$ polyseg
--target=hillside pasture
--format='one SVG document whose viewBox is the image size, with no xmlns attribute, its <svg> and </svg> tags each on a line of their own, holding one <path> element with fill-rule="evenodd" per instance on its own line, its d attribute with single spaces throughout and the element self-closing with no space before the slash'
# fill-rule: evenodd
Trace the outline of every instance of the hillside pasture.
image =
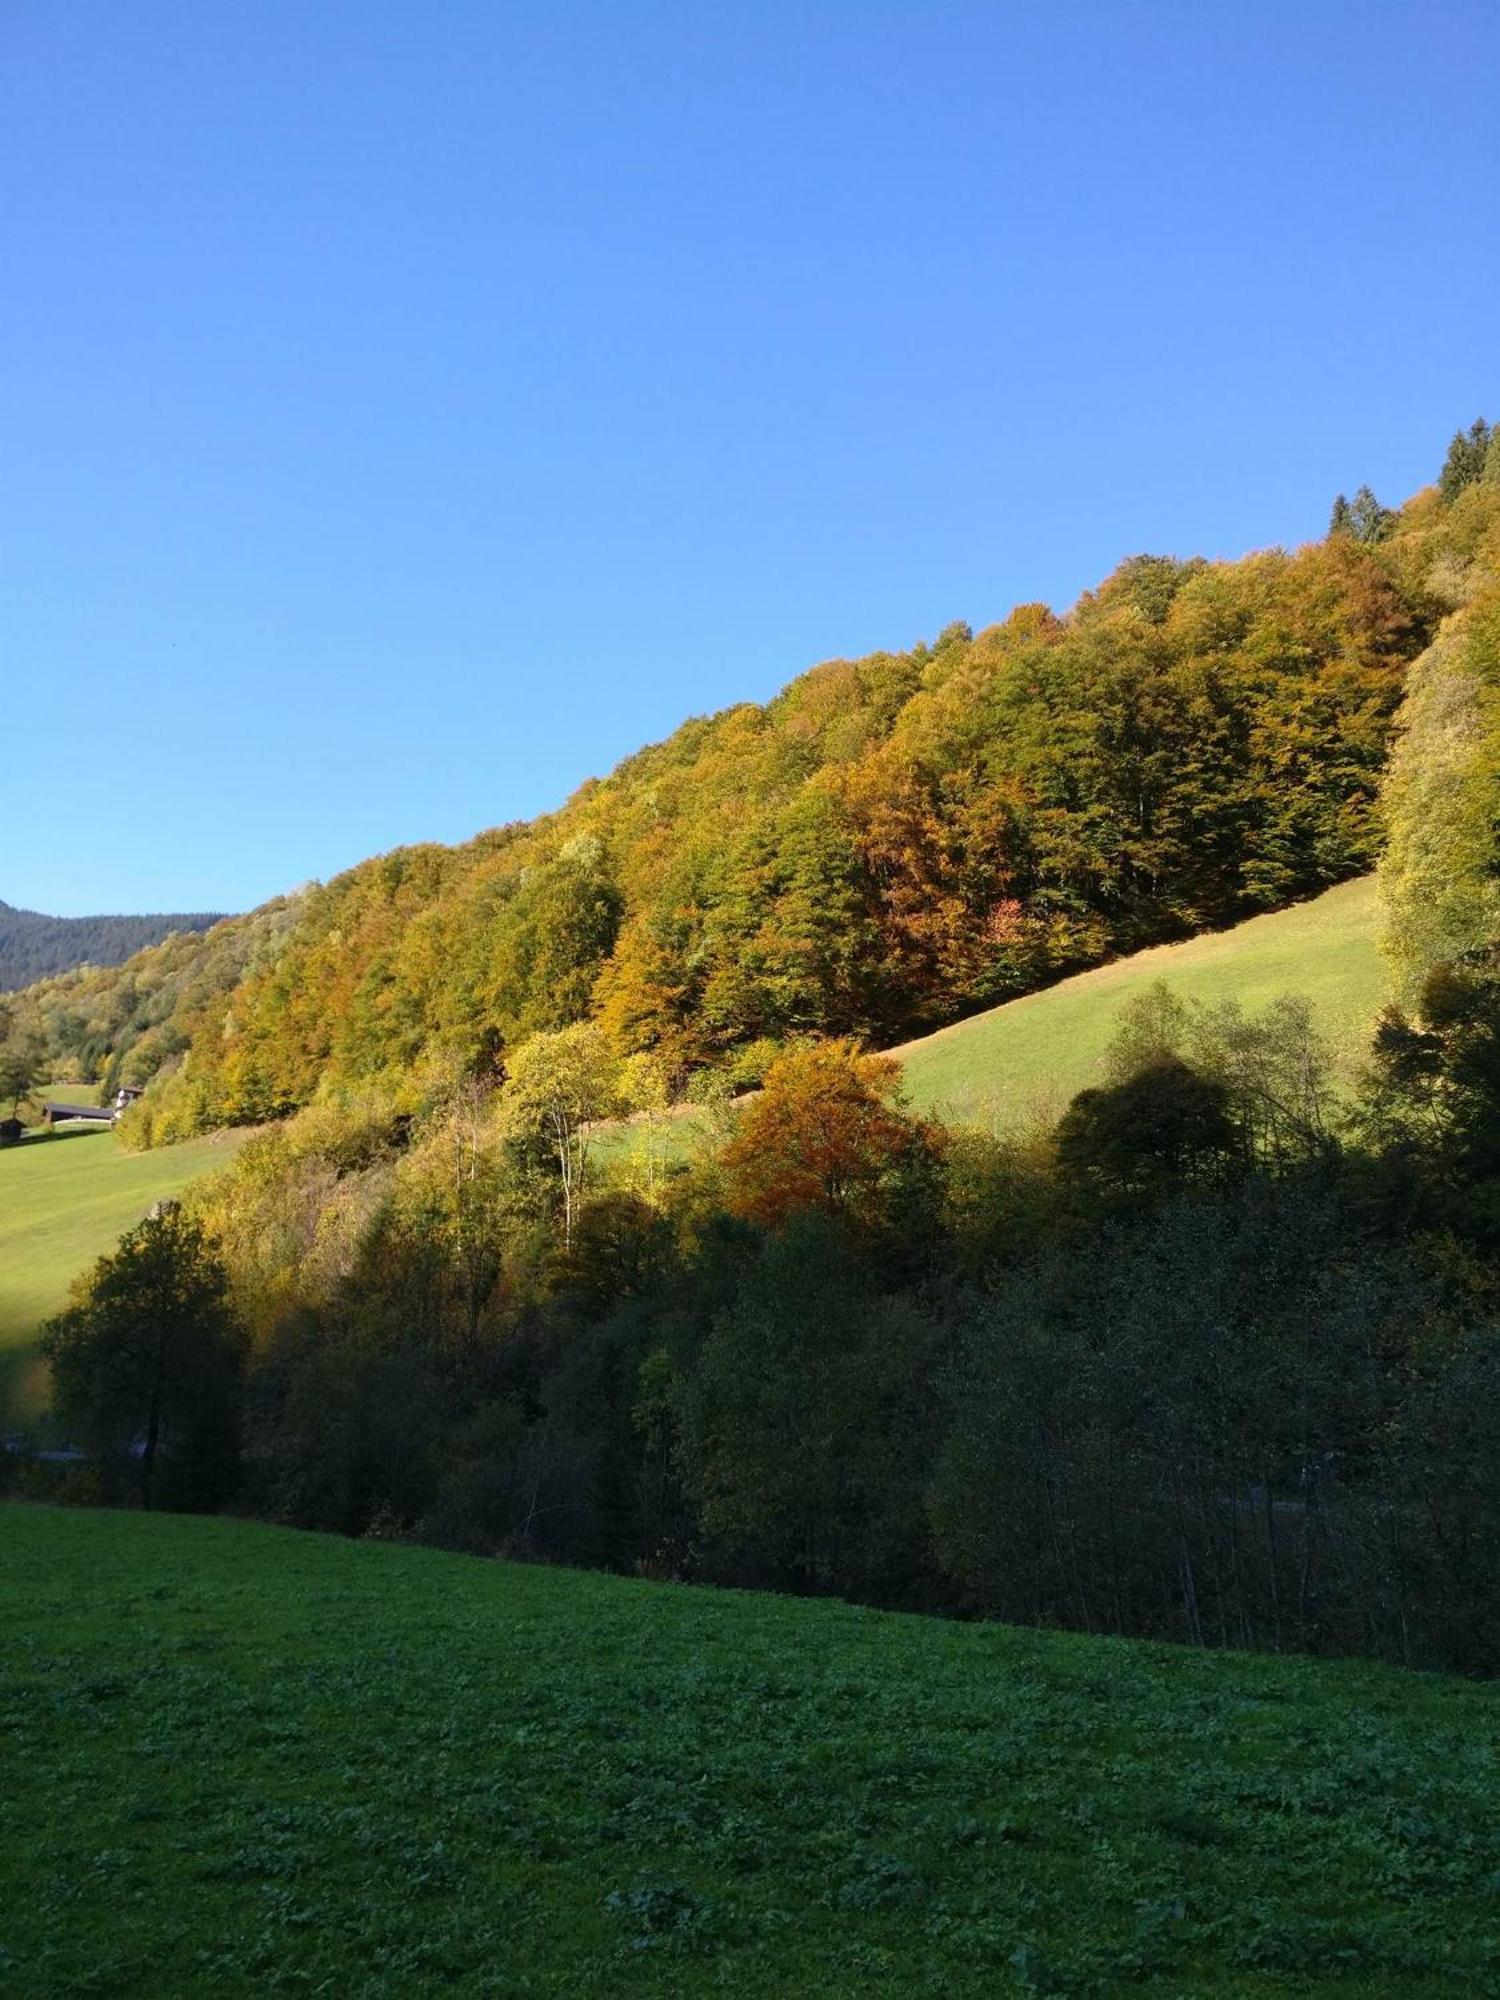
<svg viewBox="0 0 1500 2000">
<path fill-rule="evenodd" d="M 1343 1066 L 1357 1064 L 1388 991 L 1388 974 L 1377 943 L 1378 908 L 1375 878 L 1365 877 L 1338 886 L 1313 899 L 1241 924 L 1119 959 L 895 1049 L 914 1106 L 955 1123 L 1005 1132 L 1058 1114 L 1077 1091 L 1099 1081 L 1101 1064 L 1123 1006 L 1159 980 L 1182 998 L 1212 1006 L 1231 999 L 1253 1013 L 1285 994 L 1304 996 Z"/>
</svg>

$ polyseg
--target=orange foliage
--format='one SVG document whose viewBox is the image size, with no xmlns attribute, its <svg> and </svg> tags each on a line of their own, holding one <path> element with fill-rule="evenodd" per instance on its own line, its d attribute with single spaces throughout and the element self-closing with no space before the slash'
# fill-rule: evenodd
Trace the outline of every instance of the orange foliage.
<svg viewBox="0 0 1500 2000">
<path fill-rule="evenodd" d="M 730 1211 L 764 1227 L 776 1227 L 797 1212 L 813 1209 L 870 1220 L 893 1177 L 933 1153 L 939 1140 L 934 1129 L 904 1115 L 894 1102 L 901 1082 L 899 1066 L 889 1058 L 862 1056 L 852 1041 L 833 1041 L 794 1049 L 778 1059 L 768 1071 L 762 1092 L 751 1104 L 722 1159 Z"/>
</svg>

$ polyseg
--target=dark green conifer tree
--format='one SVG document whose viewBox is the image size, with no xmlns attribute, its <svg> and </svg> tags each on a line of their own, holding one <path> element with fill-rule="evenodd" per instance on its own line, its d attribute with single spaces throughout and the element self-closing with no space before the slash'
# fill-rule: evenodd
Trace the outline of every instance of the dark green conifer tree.
<svg viewBox="0 0 1500 2000">
<path fill-rule="evenodd" d="M 1465 489 L 1479 479 L 1484 472 L 1492 435 L 1491 426 L 1482 418 L 1478 418 L 1466 433 L 1461 430 L 1453 436 L 1439 480 L 1439 491 L 1443 501 L 1451 503 Z"/>
</svg>

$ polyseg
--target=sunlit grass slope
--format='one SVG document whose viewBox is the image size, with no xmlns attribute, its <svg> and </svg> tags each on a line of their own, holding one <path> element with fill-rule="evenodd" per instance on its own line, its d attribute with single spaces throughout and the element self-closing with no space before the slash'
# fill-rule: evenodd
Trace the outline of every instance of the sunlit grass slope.
<svg viewBox="0 0 1500 2000">
<path fill-rule="evenodd" d="M 1285 993 L 1302 994 L 1312 1003 L 1323 1030 L 1346 1061 L 1355 1059 L 1387 995 L 1387 974 L 1376 943 L 1377 903 L 1373 876 L 1341 885 L 1308 902 L 1250 920 L 1235 928 L 1135 954 L 1012 1002 L 898 1049 L 913 1104 L 957 1122 L 1011 1130 L 1036 1115 L 1053 1117 L 1078 1090 L 1099 1081 L 1100 1064 L 1123 1003 L 1160 979 L 1182 996 L 1212 1004 L 1232 998 L 1252 1012 Z"/>
<path fill-rule="evenodd" d="M 0 1642 L 0 1717 L 7 1730 L 0 1992 L 48 1996 L 384 1995 L 891 1995 L 1389 1995 L 1415 2000 L 1497 1991 L 1499 1830 L 1491 1806 L 1500 1709 L 1490 1688 L 1370 1666 L 1259 1658 L 929 1621 L 818 1602 L 680 1588 L 296 1534 L 241 1522 L 0 1508 L 6 1587 Z"/>
<path fill-rule="evenodd" d="M 144 1215 L 154 1200 L 178 1195 L 195 1178 L 225 1161 L 243 1134 L 226 1133 L 153 1152 L 127 1154 L 112 1130 L 78 1127 L 0 1150 L 0 1387 L 9 1382 L 16 1415 L 34 1411 L 44 1392 L 32 1351 L 39 1323 L 65 1302 L 70 1283 Z"/>
</svg>

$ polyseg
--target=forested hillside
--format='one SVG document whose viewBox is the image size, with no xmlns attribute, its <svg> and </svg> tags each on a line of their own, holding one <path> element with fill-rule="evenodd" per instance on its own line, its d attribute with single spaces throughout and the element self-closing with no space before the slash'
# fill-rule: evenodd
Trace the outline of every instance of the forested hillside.
<svg viewBox="0 0 1500 2000">
<path fill-rule="evenodd" d="M 1338 506 L 1324 542 L 1224 563 L 1136 556 L 1064 615 L 1031 604 L 979 633 L 952 626 L 928 646 L 816 667 L 771 702 L 692 721 L 540 821 L 496 829 L 459 848 L 404 848 L 194 942 L 157 947 L 116 972 L 68 975 L 28 995 L 29 1014 L 56 1059 L 157 1085 L 140 1136 L 177 1136 L 216 1124 L 260 1121 L 350 1086 L 406 1089 L 413 1070 L 493 1065 L 529 1035 L 592 1016 L 618 1054 L 648 1057 L 670 1091 L 704 1068 L 753 1082 L 778 1044 L 808 1032 L 889 1044 L 1117 954 L 1280 905 L 1373 866 L 1381 850 L 1379 786 L 1411 669 L 1449 616 L 1438 658 L 1457 658 L 1485 627 L 1500 527 L 1496 456 L 1481 426 L 1435 488 L 1394 512 L 1365 492 Z M 1445 670 L 1431 661 L 1412 685 L 1415 702 Z M 1452 707 L 1446 679 L 1427 703 Z"/>
<path fill-rule="evenodd" d="M 1233 1646 L 1361 1653 L 1482 1672 L 1500 1668 L 1500 925 L 1495 894 L 1500 483 L 1487 433 L 1455 441 L 1474 467 L 1392 516 L 1362 493 L 1318 547 L 1218 566 L 1133 562 L 1065 619 L 1037 610 L 909 656 L 818 669 L 769 706 L 691 725 L 538 825 L 388 857 L 271 909 L 27 996 L 19 1009 L 74 1052 L 160 1073 L 121 1129 L 149 1142 L 195 1124 L 279 1114 L 220 1174 L 126 1235 L 43 1333 L 59 1417 L 92 1455 L 76 1478 L 87 1497 L 258 1511 L 285 1522 L 672 1576 L 839 1592 L 876 1602 Z M 1122 946 L 1283 899 L 1379 858 L 1391 966 L 1402 994 L 1343 1073 L 1309 999 L 1231 976 L 1179 991 L 1138 980 L 1111 1018 L 1089 1081 L 1050 1124 L 947 1127 L 903 1099 L 899 1066 L 859 1045 Z M 661 1143 L 681 1072 L 703 1108 L 685 1147 Z M 638 1148 L 602 1149 L 598 1122 L 635 1105 Z M 1298 924 L 1306 953 L 1340 941 L 1327 907 Z"/>
<path fill-rule="evenodd" d="M 219 920 L 218 913 L 57 918 L 0 903 L 0 990 L 15 990 L 82 965 L 112 967 L 174 933 L 201 933 Z"/>
</svg>

